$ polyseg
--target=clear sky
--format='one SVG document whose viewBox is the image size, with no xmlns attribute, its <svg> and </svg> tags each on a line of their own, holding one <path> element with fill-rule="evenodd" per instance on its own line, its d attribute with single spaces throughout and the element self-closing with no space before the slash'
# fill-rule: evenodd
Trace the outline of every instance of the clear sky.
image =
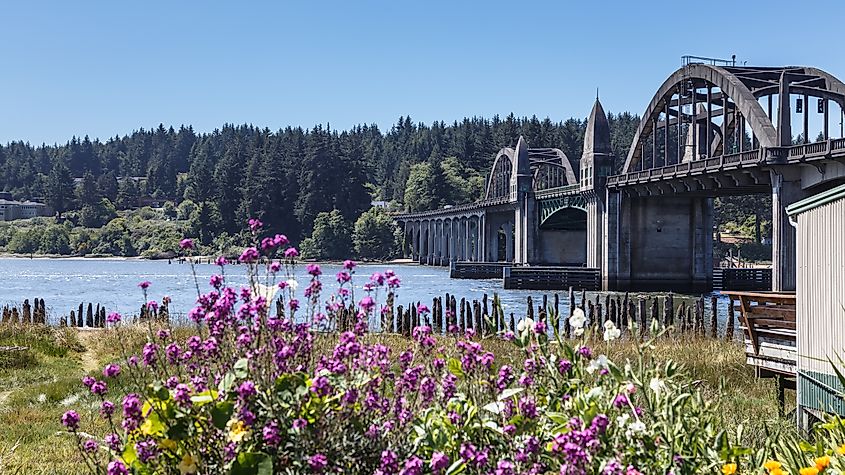
<svg viewBox="0 0 845 475">
<path fill-rule="evenodd" d="M 634 0 L 520 1 L 301 1 L 297 2 L 79 1 L 15 1 L 4 2 L 0 13 L 0 143 L 21 140 L 62 144 L 74 135 L 105 138 L 163 124 L 192 124 L 197 131 L 209 131 L 225 123 L 249 123 L 270 128 L 321 123 L 342 129 L 360 123 L 375 123 L 386 130 L 402 114 L 422 122 L 509 113 L 556 119 L 587 116 L 598 87 L 606 110 L 642 113 L 655 90 L 679 65 L 683 54 L 736 58 L 754 65 L 806 64 L 818 67 L 845 79 L 843 43 L 845 0 L 797 0 L 683 2 Z"/>
</svg>

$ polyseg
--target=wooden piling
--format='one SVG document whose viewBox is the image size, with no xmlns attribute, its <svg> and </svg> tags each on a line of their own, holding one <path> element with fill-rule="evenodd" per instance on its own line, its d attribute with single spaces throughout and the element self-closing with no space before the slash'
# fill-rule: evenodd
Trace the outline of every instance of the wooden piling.
<svg viewBox="0 0 845 475">
<path fill-rule="evenodd" d="M 710 331 L 710 336 L 713 338 L 717 338 L 718 334 L 718 298 L 715 296 L 711 296 L 711 308 Z"/>
<path fill-rule="evenodd" d="M 534 313 L 532 297 L 529 295 L 527 298 L 527 308 L 528 306 L 527 313 L 527 318 L 534 320 Z"/>
<path fill-rule="evenodd" d="M 659 300 L 657 296 L 652 297 L 651 314 L 651 322 L 655 322 L 659 324 L 660 321 L 659 316 Z"/>
<path fill-rule="evenodd" d="M 638 310 L 640 325 L 640 329 L 639 333 L 640 339 L 644 337 L 647 331 L 648 327 L 648 317 L 646 311 L 646 301 L 645 297 L 641 296 L 639 298 L 639 306 Z"/>
<path fill-rule="evenodd" d="M 735 314 L 734 303 L 733 298 L 729 298 L 729 302 L 727 314 L 726 333 L 726 339 L 730 341 L 734 340 L 734 328 Z"/>
</svg>

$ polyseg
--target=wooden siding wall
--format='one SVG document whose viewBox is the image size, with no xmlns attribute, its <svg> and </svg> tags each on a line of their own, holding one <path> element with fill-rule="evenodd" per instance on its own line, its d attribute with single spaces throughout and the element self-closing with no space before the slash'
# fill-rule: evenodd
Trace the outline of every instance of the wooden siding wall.
<svg viewBox="0 0 845 475">
<path fill-rule="evenodd" d="M 833 374 L 828 357 L 841 368 L 840 358 L 845 362 L 845 197 L 797 215 L 797 240 L 797 346 L 799 371 Z"/>
</svg>

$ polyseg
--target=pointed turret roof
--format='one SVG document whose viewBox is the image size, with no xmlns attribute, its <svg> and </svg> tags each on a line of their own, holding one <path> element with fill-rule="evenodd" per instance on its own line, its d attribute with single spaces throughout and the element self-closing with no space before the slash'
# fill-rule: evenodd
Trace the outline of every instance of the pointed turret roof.
<svg viewBox="0 0 845 475">
<path fill-rule="evenodd" d="M 597 154 L 612 154 L 610 142 L 610 133 L 608 120 L 603 108 L 597 97 L 589 117 L 585 133 L 583 155 L 585 157 L 592 153 Z"/>
</svg>

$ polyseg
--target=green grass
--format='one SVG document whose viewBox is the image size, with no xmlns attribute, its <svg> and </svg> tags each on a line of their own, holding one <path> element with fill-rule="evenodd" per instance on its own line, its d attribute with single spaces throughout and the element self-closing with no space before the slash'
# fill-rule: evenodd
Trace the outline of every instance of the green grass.
<svg viewBox="0 0 845 475">
<path fill-rule="evenodd" d="M 0 345 L 29 346 L 31 359 L 24 366 L 0 367 L 0 391 L 10 391 L 0 401 L 0 474 L 79 474 L 81 460 L 77 454 L 73 439 L 62 431 L 59 420 L 64 410 L 73 409 L 80 413 L 84 429 L 91 433 L 104 433 L 103 421 L 97 415 L 98 405 L 79 383 L 85 372 L 82 363 L 82 352 L 86 350 L 74 330 L 62 330 L 20 326 L 0 326 Z M 792 431 L 792 420 L 778 416 L 775 381 L 754 379 L 753 369 L 746 365 L 743 348 L 737 343 L 694 337 L 658 338 L 649 354 L 658 361 L 673 360 L 681 364 L 707 397 L 719 404 L 725 427 L 732 430 L 741 425 L 745 428 L 743 440 L 747 444 L 759 446 L 765 436 L 765 427 L 776 427 Z M 117 349 L 124 345 L 139 349 L 145 340 L 147 328 L 140 326 L 91 333 L 82 336 L 84 343 L 99 365 L 119 358 Z M 618 364 L 638 358 L 635 342 L 621 340 L 608 345 L 603 342 L 591 343 L 597 353 L 604 353 Z M 515 346 L 496 338 L 482 340 L 486 349 L 494 353 L 499 364 L 522 365 L 522 354 Z M 377 341 L 391 348 L 392 354 L 397 354 L 410 346 L 408 339 L 393 335 L 370 335 L 366 339 Z M 315 343 L 316 352 L 330 351 L 335 343 L 334 337 L 319 337 Z M 188 336 L 190 329 L 177 329 L 177 336 Z M 787 401 L 795 396 L 787 392 Z"/>
</svg>

